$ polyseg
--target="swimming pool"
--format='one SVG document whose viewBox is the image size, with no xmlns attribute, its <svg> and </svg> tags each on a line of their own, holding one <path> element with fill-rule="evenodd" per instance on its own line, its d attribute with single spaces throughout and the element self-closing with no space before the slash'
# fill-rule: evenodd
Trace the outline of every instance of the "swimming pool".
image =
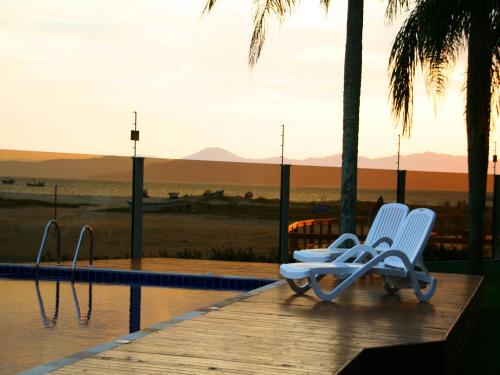
<svg viewBox="0 0 500 375">
<path fill-rule="evenodd" d="M 157 287 L 134 285 L 116 285 L 61 281 L 14 280 L 0 278 L 0 325 L 1 329 L 0 360 L 0 373 L 5 374 L 13 373 L 46 363 L 116 338 L 125 334 L 136 331 L 194 310 L 200 309 L 238 294 L 234 291 L 223 291 Z"/>
</svg>

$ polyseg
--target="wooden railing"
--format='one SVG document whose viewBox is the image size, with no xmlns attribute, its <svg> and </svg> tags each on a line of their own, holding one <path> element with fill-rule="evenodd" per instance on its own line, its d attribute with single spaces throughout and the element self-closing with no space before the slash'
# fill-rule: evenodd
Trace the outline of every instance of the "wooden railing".
<svg viewBox="0 0 500 375">
<path fill-rule="evenodd" d="M 288 236 L 289 250 L 316 248 L 326 247 L 338 237 L 340 232 L 340 218 L 329 218 L 327 219 L 311 219 L 295 222 L 288 226 Z M 357 225 L 356 231 L 359 238 L 364 240 L 369 227 L 368 217 L 358 217 L 356 221 Z"/>
<path fill-rule="evenodd" d="M 311 219 L 295 222 L 288 226 L 288 243 L 290 252 L 299 249 L 321 248 L 327 246 L 339 237 L 340 229 L 340 218 L 330 218 L 328 219 Z M 442 215 L 437 218 L 435 226 L 428 243 L 428 248 L 460 249 L 466 249 L 468 245 L 468 238 L 467 215 Z M 364 240 L 369 229 L 369 221 L 367 217 L 358 217 L 356 231 L 359 238 Z M 492 242 L 490 218 L 486 216 L 485 221 L 485 256 L 490 255 Z"/>
</svg>

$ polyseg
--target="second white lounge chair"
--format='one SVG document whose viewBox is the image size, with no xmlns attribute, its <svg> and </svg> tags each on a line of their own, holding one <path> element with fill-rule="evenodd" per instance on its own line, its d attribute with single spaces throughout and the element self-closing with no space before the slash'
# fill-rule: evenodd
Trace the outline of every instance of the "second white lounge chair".
<svg viewBox="0 0 500 375">
<path fill-rule="evenodd" d="M 423 263 L 423 251 L 429 238 L 436 216 L 432 210 L 421 208 L 411 211 L 400 227 L 390 248 L 378 253 L 374 248 L 364 245 L 358 245 L 347 251 L 332 262 L 326 263 L 298 263 L 284 264 L 280 266 L 280 274 L 287 279 L 292 289 L 298 294 L 302 294 L 311 287 L 321 300 L 331 300 L 335 298 L 358 279 L 368 273 L 374 273 L 382 276 L 385 289 L 390 293 L 394 293 L 402 287 L 412 287 L 419 301 L 428 301 L 434 294 L 437 283 L 429 274 Z M 342 280 L 330 291 L 324 292 L 318 282 L 324 275 L 334 275 Z M 369 254 L 373 257 L 365 263 L 357 262 L 344 262 L 359 255 L 364 256 Z M 299 287 L 294 281 L 306 279 L 308 283 Z M 421 288 L 427 286 L 425 290 Z"/>
<path fill-rule="evenodd" d="M 381 206 L 368 233 L 364 244 L 380 250 L 386 249 L 390 247 L 400 225 L 408 214 L 409 209 L 406 205 L 398 203 L 389 203 Z M 334 260 L 348 249 L 339 247 L 348 240 L 352 240 L 356 246 L 362 243 L 355 234 L 345 233 L 339 237 L 330 245 L 326 248 L 322 249 L 296 250 L 293 254 L 295 260 L 303 262 L 326 262 Z"/>
</svg>

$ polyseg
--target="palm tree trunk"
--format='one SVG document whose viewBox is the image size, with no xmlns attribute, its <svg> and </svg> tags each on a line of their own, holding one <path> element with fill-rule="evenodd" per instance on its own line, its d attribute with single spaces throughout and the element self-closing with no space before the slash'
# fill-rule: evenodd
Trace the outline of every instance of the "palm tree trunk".
<svg viewBox="0 0 500 375">
<path fill-rule="evenodd" d="M 358 134 L 359 130 L 359 118 L 362 65 L 362 49 L 363 15 L 364 0 L 348 0 L 347 29 L 344 68 L 343 111 L 343 140 L 342 163 L 341 198 L 341 208 L 340 212 L 341 218 L 340 229 L 341 233 L 349 232 L 355 233 L 356 225 L 357 183 Z"/>
<path fill-rule="evenodd" d="M 470 33 L 468 47 L 467 92 L 466 117 L 468 144 L 469 198 L 469 251 L 470 257 L 469 272 L 475 274 L 482 274 L 482 266 L 484 235 L 484 217 L 486 197 L 486 189 L 489 146 L 491 87 L 490 89 L 492 58 L 489 30 L 488 8 L 483 0 L 472 6 Z"/>
</svg>

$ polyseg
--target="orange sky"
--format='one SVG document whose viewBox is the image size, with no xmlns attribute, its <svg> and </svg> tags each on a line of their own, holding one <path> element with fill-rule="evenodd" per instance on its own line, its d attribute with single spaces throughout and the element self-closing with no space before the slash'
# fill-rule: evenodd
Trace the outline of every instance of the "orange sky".
<svg viewBox="0 0 500 375">
<path fill-rule="evenodd" d="M 219 0 L 214 13 L 207 17 L 199 16 L 205 0 L 122 0 L 27 1 L 5 0 L 1 2 L 0 31 L 0 57 L 2 117 L 1 149 L 25 149 L 80 153 L 129 155 L 132 151 L 129 136 L 134 110 L 139 111 L 140 144 L 139 153 L 150 156 L 181 157 L 207 147 L 222 147 L 245 157 L 266 157 L 280 154 L 280 124 L 286 123 L 286 154 L 293 159 L 341 153 L 343 64 L 346 14 L 345 2 L 335 1 L 327 17 L 323 14 L 318 1 L 302 1 L 294 16 L 280 27 L 273 23 L 260 63 L 250 72 L 246 60 L 252 24 L 252 1 Z M 383 16 L 384 6 L 380 1 L 365 1 L 364 55 L 359 152 L 361 156 L 376 157 L 394 154 L 398 130 L 394 128 L 388 105 L 387 72 L 388 53 L 396 28 L 387 26 Z M 463 63 L 459 62 L 450 79 L 447 95 L 436 103 L 427 97 L 423 83 L 419 79 L 415 94 L 415 126 L 410 140 L 403 140 L 402 150 L 404 154 L 427 151 L 466 155 L 465 126 L 463 116 Z"/>
</svg>

